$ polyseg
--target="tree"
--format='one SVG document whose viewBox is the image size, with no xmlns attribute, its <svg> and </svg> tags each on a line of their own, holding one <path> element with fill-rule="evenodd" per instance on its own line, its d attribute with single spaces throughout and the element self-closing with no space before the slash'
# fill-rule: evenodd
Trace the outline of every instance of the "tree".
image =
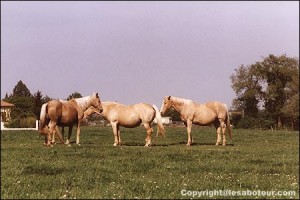
<svg viewBox="0 0 300 200">
<path fill-rule="evenodd" d="M 13 90 L 13 94 L 11 94 L 15 97 L 32 97 L 32 96 L 29 90 L 25 84 L 20 80 L 14 88 Z"/>
<path fill-rule="evenodd" d="M 241 110 L 243 110 L 245 115 L 249 116 L 256 117 L 258 112 L 258 105 L 262 88 L 260 84 L 261 80 L 254 69 L 254 67 L 252 66 L 244 67 L 246 66 L 242 65 L 237 69 L 235 70 L 235 74 L 231 75 L 232 87 L 235 92 L 236 92 L 237 96 L 237 98 L 233 100 L 233 105 L 234 109 Z"/>
<path fill-rule="evenodd" d="M 254 123 L 254 126 L 273 126 L 274 123 L 279 129 L 285 124 L 287 124 L 287 120 L 292 121 L 293 125 L 298 120 L 299 122 L 299 106 L 297 107 L 299 103 L 299 60 L 295 58 L 290 58 L 285 55 L 282 55 L 277 57 L 271 54 L 260 62 L 247 66 L 241 65 L 230 78 L 232 82 L 232 87 L 237 96 L 233 101 L 233 108 L 235 109 L 244 111 L 245 117 L 245 125 L 249 126 L 249 122 Z"/>
<path fill-rule="evenodd" d="M 33 96 L 35 97 L 33 97 L 34 99 L 34 106 L 33 111 L 35 115 L 36 118 L 39 119 L 41 109 L 42 103 L 43 105 L 42 98 L 42 93 L 38 90 Z"/>
<path fill-rule="evenodd" d="M 80 93 L 76 92 L 75 92 L 70 95 L 68 95 L 70 96 L 66 99 L 69 100 L 73 98 L 81 98 L 82 96 Z"/>
<path fill-rule="evenodd" d="M 52 98 L 47 95 L 46 96 L 42 98 L 42 104 L 46 103 L 54 99 Z"/>
<path fill-rule="evenodd" d="M 282 109 L 290 97 L 287 91 L 292 90 L 288 87 L 291 87 L 291 83 L 294 76 L 298 74 L 297 82 L 299 82 L 299 64 L 298 60 L 293 58 L 289 58 L 284 55 L 277 57 L 271 54 L 267 57 L 260 63 L 258 63 L 262 76 L 265 80 L 267 84 L 266 90 L 264 92 L 264 96 L 265 108 L 266 110 L 276 122 L 278 128 L 281 128 L 284 122 L 284 114 L 282 111 Z"/>
<path fill-rule="evenodd" d="M 34 116 L 33 107 L 34 107 L 33 98 L 33 97 L 30 92 L 26 85 L 20 80 L 15 87 L 14 86 L 13 93 L 10 95 L 6 95 L 7 99 L 6 97 L 5 100 L 15 105 L 15 106 L 12 110 L 11 115 L 12 119 L 18 119 L 26 117 Z"/>
<path fill-rule="evenodd" d="M 295 129 L 299 129 L 299 73 L 295 73 L 292 77 L 292 81 L 288 83 L 288 84 L 285 90 L 287 96 L 287 100 L 284 105 L 281 111 L 286 119 L 290 121 L 290 125 L 292 130 Z"/>
<path fill-rule="evenodd" d="M 180 114 L 179 112 L 172 108 L 170 109 L 168 109 L 164 115 L 164 116 L 168 116 L 172 118 L 172 121 L 181 121 Z"/>
</svg>

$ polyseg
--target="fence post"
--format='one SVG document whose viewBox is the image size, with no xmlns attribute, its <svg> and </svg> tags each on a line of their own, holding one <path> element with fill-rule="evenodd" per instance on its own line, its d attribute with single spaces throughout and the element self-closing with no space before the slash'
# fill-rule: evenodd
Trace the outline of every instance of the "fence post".
<svg viewBox="0 0 300 200">
<path fill-rule="evenodd" d="M 37 131 L 39 127 L 39 120 L 36 120 L 36 126 L 35 127 Z"/>
</svg>

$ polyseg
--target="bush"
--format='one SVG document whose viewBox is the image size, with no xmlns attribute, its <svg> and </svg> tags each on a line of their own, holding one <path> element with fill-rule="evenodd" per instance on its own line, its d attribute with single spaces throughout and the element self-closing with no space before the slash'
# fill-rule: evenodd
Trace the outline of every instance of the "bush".
<svg viewBox="0 0 300 200">
<path fill-rule="evenodd" d="M 236 128 L 243 128 L 247 129 L 252 128 L 256 128 L 257 126 L 257 119 L 253 118 L 254 117 L 245 116 L 245 117 L 240 119 L 236 124 Z"/>
<path fill-rule="evenodd" d="M 25 117 L 27 118 L 14 119 L 9 122 L 5 125 L 5 127 L 10 128 L 35 128 L 36 122 L 36 118 L 34 117 Z"/>
<path fill-rule="evenodd" d="M 18 119 L 14 119 L 5 124 L 5 127 L 10 128 L 19 128 L 20 120 Z"/>
<path fill-rule="evenodd" d="M 20 127 L 23 128 L 35 128 L 36 122 L 36 121 L 35 117 L 28 117 L 20 119 Z"/>
</svg>

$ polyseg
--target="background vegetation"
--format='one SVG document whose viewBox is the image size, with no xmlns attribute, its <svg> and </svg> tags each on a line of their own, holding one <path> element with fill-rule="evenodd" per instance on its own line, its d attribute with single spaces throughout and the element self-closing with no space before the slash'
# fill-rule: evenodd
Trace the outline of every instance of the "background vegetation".
<svg viewBox="0 0 300 200">
<path fill-rule="evenodd" d="M 161 199 L 168 199 L 190 198 L 181 196 L 181 190 L 221 190 L 228 189 L 232 190 L 295 191 L 297 196 L 281 196 L 259 197 L 272 199 L 277 198 L 292 198 L 299 199 L 299 132 L 287 131 L 269 131 L 238 129 L 234 131 L 234 146 L 215 146 L 216 135 L 214 128 L 194 126 L 193 131 L 194 146 L 186 147 L 187 137 L 185 128 L 166 127 L 167 133 L 166 138 L 158 138 L 150 148 L 143 147 L 146 134 L 143 127 L 132 129 L 121 128 L 121 134 L 124 145 L 120 147 L 113 147 L 113 136 L 111 127 L 81 127 L 81 146 L 74 145 L 75 135 L 73 131 L 71 148 L 57 143 L 53 148 L 43 146 L 43 137 L 39 135 L 37 131 L 1 131 L 1 198 L 8 199 L 46 198 L 55 199 L 69 198 L 126 199 L 142 198 Z M 248 198 L 252 199 L 257 197 L 233 197 L 236 198 Z M 221 196 L 213 198 L 233 198 Z M 210 197 L 204 196 L 205 200 Z"/>
<path fill-rule="evenodd" d="M 231 123 L 237 128 L 280 129 L 299 130 L 299 60 L 296 58 L 290 58 L 285 55 L 277 56 L 271 54 L 262 60 L 248 66 L 240 65 L 230 77 L 232 88 L 236 92 L 236 97 L 232 103 L 231 110 L 233 110 L 231 117 Z M 43 96 L 41 91 L 38 91 L 32 95 L 24 83 L 20 80 L 15 87 L 12 94 L 7 94 L 3 100 L 16 105 L 12 111 L 12 121 L 7 125 L 10 127 L 18 127 L 29 124 L 30 117 L 35 117 L 39 119 L 40 110 L 42 104 L 52 99 L 51 97 Z M 171 110 L 166 115 L 171 116 L 173 121 L 180 121 L 180 117 L 178 113 Z M 81 93 L 75 92 L 67 96 L 66 100 L 74 98 L 82 97 Z M 26 121 L 29 123 L 21 123 L 21 119 Z M 35 126 L 34 122 L 31 126 Z"/>
<path fill-rule="evenodd" d="M 278 56 L 270 55 L 263 59 L 263 60 L 247 66 L 241 65 L 230 78 L 232 82 L 232 87 L 236 94 L 236 97 L 233 102 L 233 109 L 239 110 L 243 112 L 244 117 L 232 122 L 236 127 L 249 128 L 277 129 L 286 128 L 299 130 L 299 60 L 295 58 L 290 58 L 285 55 Z"/>
</svg>

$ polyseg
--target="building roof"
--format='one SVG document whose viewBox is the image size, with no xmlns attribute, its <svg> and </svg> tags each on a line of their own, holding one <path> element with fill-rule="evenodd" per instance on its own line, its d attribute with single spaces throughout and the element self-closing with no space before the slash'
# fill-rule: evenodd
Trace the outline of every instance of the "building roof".
<svg viewBox="0 0 300 200">
<path fill-rule="evenodd" d="M 1 107 L 12 107 L 15 105 L 10 103 L 9 103 L 2 100 L 1 101 Z"/>
</svg>

